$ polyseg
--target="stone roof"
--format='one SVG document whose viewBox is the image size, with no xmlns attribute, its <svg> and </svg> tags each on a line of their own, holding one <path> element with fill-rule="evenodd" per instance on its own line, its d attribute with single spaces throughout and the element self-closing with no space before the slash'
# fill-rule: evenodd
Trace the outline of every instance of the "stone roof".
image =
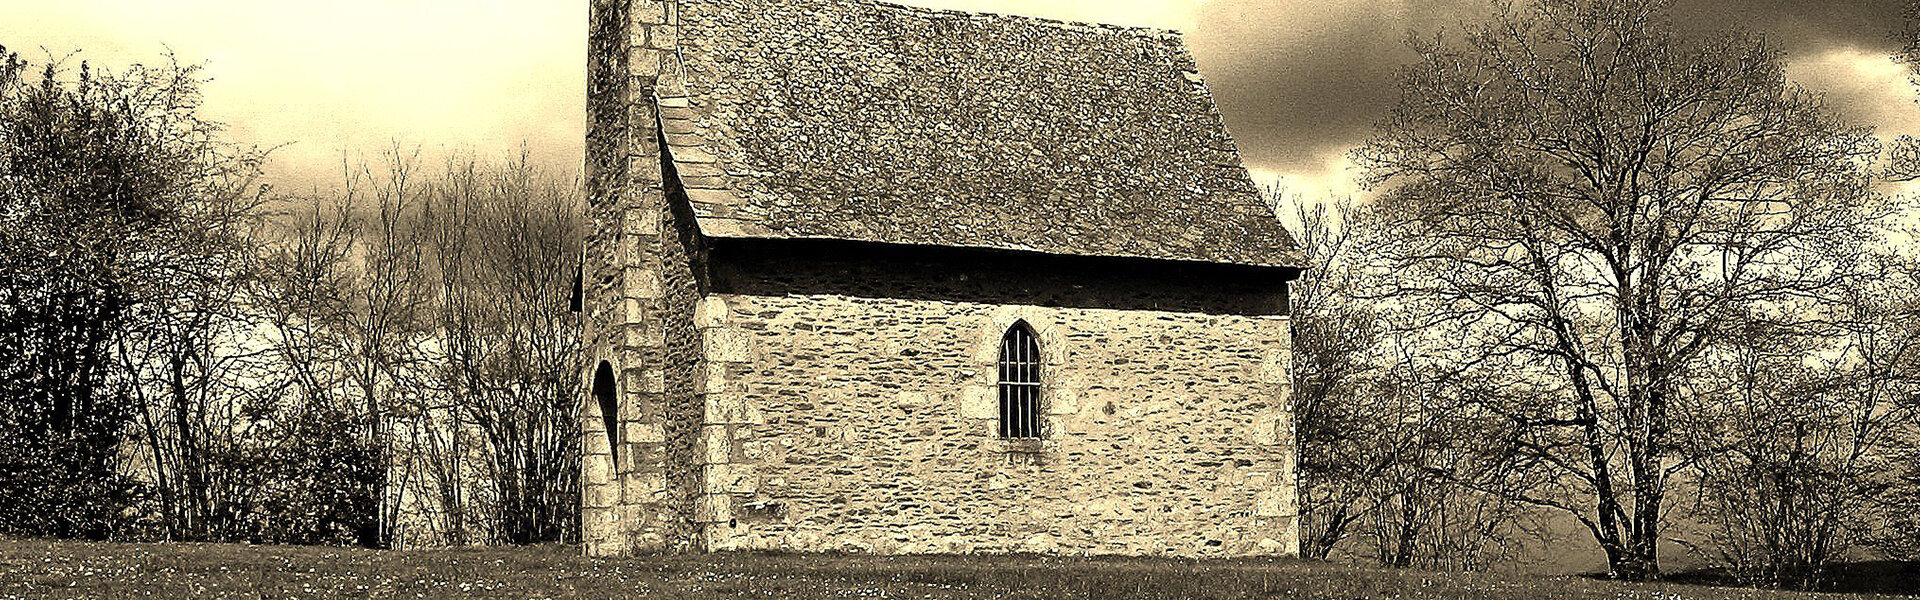
<svg viewBox="0 0 1920 600">
<path fill-rule="evenodd" d="M 668 147 L 703 232 L 716 237 L 837 239 L 904 244 L 997 248 L 1069 255 L 1116 256 L 1266 266 L 1300 266 L 1297 245 L 1261 199 L 1181 38 L 1174 32 L 907 7 L 863 0 L 679 0 L 676 40 L 650 40 L 646 45 L 678 49 L 662 60 L 658 102 Z M 674 35 L 670 29 L 647 29 L 639 35 Z"/>
</svg>

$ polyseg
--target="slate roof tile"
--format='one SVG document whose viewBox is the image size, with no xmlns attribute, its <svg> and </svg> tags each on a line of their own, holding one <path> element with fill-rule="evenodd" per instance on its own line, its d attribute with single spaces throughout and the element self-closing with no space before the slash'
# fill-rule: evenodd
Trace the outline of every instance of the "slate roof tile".
<svg viewBox="0 0 1920 600">
<path fill-rule="evenodd" d="M 659 92 L 666 138 L 704 232 L 721 237 L 825 238 L 907 244 L 1000 248 L 1073 255 L 1122 256 L 1268 266 L 1301 266 L 1297 245 L 1262 201 L 1180 36 L 1166 31 L 907 7 L 865 0 L 679 0 L 676 59 Z"/>
</svg>

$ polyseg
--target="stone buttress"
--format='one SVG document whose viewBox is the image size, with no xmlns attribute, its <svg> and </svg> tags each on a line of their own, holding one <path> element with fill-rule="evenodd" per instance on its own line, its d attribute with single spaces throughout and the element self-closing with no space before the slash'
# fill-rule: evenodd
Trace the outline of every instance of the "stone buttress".
<svg viewBox="0 0 1920 600">
<path fill-rule="evenodd" d="M 590 41 L 587 172 L 589 200 L 582 279 L 586 381 L 592 381 L 594 372 L 603 362 L 616 372 L 616 431 L 610 436 L 591 393 L 583 406 L 583 539 L 590 555 L 612 555 L 643 551 L 683 551 L 703 548 L 691 523 L 700 487 L 699 467 L 692 456 L 702 420 L 693 390 L 700 352 L 691 317 L 699 291 L 693 267 L 697 244 L 689 216 L 675 213 L 667 198 L 655 96 L 662 62 L 670 60 L 673 42 L 672 3 L 653 0 L 594 0 Z"/>
</svg>

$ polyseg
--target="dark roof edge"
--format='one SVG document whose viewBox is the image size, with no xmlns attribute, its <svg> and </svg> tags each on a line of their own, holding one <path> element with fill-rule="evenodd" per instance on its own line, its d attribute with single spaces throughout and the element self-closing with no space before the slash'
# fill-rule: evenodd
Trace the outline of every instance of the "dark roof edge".
<svg viewBox="0 0 1920 600">
<path fill-rule="evenodd" d="M 1054 252 L 1026 248 L 973 244 L 924 244 L 883 241 L 845 237 L 788 234 L 748 235 L 720 228 L 710 228 L 709 219 L 698 218 L 702 235 L 714 239 L 817 241 L 842 242 L 913 248 L 950 248 L 960 250 L 1001 252 L 1041 256 L 1139 260 L 1172 263 L 1299 271 L 1303 269 L 1304 259 L 1297 250 L 1285 251 L 1285 263 L 1275 263 L 1229 260 L 1213 260 L 1137 254 L 1091 252 Z M 717 235 L 712 229 L 721 229 Z"/>
<path fill-rule="evenodd" d="M 958 253 L 1034 258 L 1038 259 L 1104 261 L 1137 264 L 1145 263 L 1212 271 L 1258 272 L 1280 274 L 1283 282 L 1293 282 L 1303 273 L 1304 268 L 1295 266 L 1257 264 L 1125 255 L 1097 254 L 1073 254 L 983 246 L 922 244 L 839 238 L 787 236 L 783 237 L 729 237 L 713 238 L 715 242 L 726 243 L 732 242 L 775 245 L 792 244 L 796 246 L 840 245 L 873 249 L 879 251 L 890 249 L 914 252 L 947 251 Z"/>
</svg>

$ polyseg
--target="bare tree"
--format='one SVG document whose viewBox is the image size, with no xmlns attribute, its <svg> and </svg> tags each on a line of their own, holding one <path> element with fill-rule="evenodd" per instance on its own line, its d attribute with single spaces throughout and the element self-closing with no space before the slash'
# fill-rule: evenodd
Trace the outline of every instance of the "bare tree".
<svg viewBox="0 0 1920 600">
<path fill-rule="evenodd" d="M 1799 303 L 1779 311 L 1794 310 L 1797 319 L 1764 318 L 1714 344 L 1707 354 L 1714 376 L 1695 378 L 1719 426 L 1713 435 L 1701 436 L 1699 519 L 1708 525 L 1708 547 L 1701 549 L 1750 584 L 1814 590 L 1828 582 L 1830 565 L 1877 541 L 1890 518 L 1887 494 L 1898 492 L 1904 455 L 1915 438 L 1916 408 L 1909 400 L 1920 392 L 1915 365 L 1920 356 L 1920 297 L 1912 291 L 1920 278 L 1915 264 L 1889 256 L 1869 256 L 1862 268 L 1870 275 L 1841 287 L 1830 303 Z"/>
<path fill-rule="evenodd" d="M 575 187 L 534 171 L 524 154 L 518 161 L 490 169 L 471 162 L 452 165 L 436 183 L 424 223 L 439 276 L 435 330 L 440 342 L 434 376 L 457 421 L 477 434 L 479 464 L 489 495 L 487 510 L 495 541 L 518 544 L 569 539 L 576 534 L 578 441 L 573 423 L 581 385 L 575 366 L 580 341 L 569 306 L 578 261 L 579 195 Z"/>
<path fill-rule="evenodd" d="M 1381 274 L 1374 267 L 1375 255 L 1391 241 L 1374 234 L 1372 209 L 1345 200 L 1308 205 L 1296 196 L 1281 204 L 1307 258 L 1307 272 L 1290 290 L 1293 302 L 1295 412 L 1301 451 L 1302 556 L 1319 559 L 1340 555 L 1365 557 L 1382 566 L 1473 570 L 1516 555 L 1521 542 L 1532 537 L 1523 526 L 1531 515 L 1502 495 L 1486 493 L 1464 482 L 1485 480 L 1500 467 L 1482 460 L 1470 447 L 1479 424 L 1456 411 L 1463 388 L 1455 374 L 1419 360 L 1423 349 L 1451 346 L 1451 341 L 1427 331 L 1402 331 L 1385 324 L 1410 318 L 1395 302 L 1380 302 L 1372 290 Z M 1278 189 L 1268 191 L 1275 198 L 1285 197 Z"/>
<path fill-rule="evenodd" d="M 139 408 L 137 426 L 147 462 L 142 466 L 158 501 L 162 532 L 170 539 L 215 540 L 249 539 L 252 498 L 264 488 L 258 446 L 271 443 L 258 439 L 263 408 L 250 400 L 261 376 L 263 347 L 254 339 L 257 316 L 246 295 L 256 271 L 253 238 L 259 224 L 260 187 L 248 192 L 252 177 L 234 177 L 227 190 L 209 194 L 174 226 L 167 247 L 156 251 L 141 276 L 151 282 L 146 301 L 134 307 L 116 339 L 115 368 Z"/>
<path fill-rule="evenodd" d="M 288 366 L 285 385 L 300 416 L 329 415 L 304 434 L 325 458 L 358 460 L 300 481 L 329 481 L 345 491 L 341 504 L 321 507 L 337 524 L 353 526 L 355 543 L 377 547 L 399 543 L 402 523 L 424 525 L 403 539 L 433 544 L 556 542 L 574 535 L 577 506 L 575 419 L 578 337 L 568 304 L 577 263 L 577 195 L 573 187 L 534 171 L 525 158 L 497 168 L 470 161 L 450 162 L 446 173 L 421 178 L 411 157 L 390 150 L 383 167 L 351 170 L 343 193 L 330 203 L 315 201 L 276 247 L 265 288 L 278 360 Z"/>
<path fill-rule="evenodd" d="M 1697 399 L 1684 384 L 1712 342 L 1740 329 L 1754 307 L 1827 291 L 1846 270 L 1831 259 L 1858 253 L 1872 243 L 1891 206 L 1870 192 L 1876 145 L 1866 130 L 1846 126 L 1828 115 L 1817 96 L 1786 82 L 1777 52 L 1762 40 L 1732 33 L 1695 41 L 1672 34 L 1664 3 L 1623 0 L 1540 0 L 1506 10 L 1457 41 L 1415 42 L 1421 59 L 1404 73 L 1401 101 L 1354 157 L 1367 171 L 1367 184 L 1388 189 L 1379 202 L 1384 224 L 1404 240 L 1387 258 L 1398 280 L 1392 295 L 1422 313 L 1452 321 L 1466 332 L 1457 348 L 1431 358 L 1503 376 L 1475 405 L 1505 420 L 1493 447 L 1528 478 L 1506 490 L 1514 499 L 1576 516 L 1604 550 L 1614 577 L 1637 580 L 1659 575 L 1658 544 L 1668 514 L 1673 476 L 1693 465 L 1683 438 L 1697 429 Z"/>
<path fill-rule="evenodd" d="M 1269 197 L 1287 213 L 1308 263 L 1302 277 L 1290 287 L 1294 367 L 1292 371 L 1297 438 L 1301 453 L 1299 465 L 1302 536 L 1299 551 L 1304 558 L 1324 559 L 1352 534 L 1352 526 L 1374 508 L 1367 484 L 1391 465 L 1391 454 L 1377 451 L 1381 421 L 1362 404 L 1368 377 L 1376 367 L 1378 332 L 1374 312 L 1350 296 L 1357 272 L 1354 263 L 1354 239 L 1343 226 L 1352 210 L 1351 202 L 1308 204 L 1297 196 L 1286 200 L 1284 190 L 1268 189 Z"/>
<path fill-rule="evenodd" d="M 376 451 L 365 494 L 375 499 L 376 520 L 360 533 L 360 544 L 370 547 L 391 547 L 401 508 L 394 480 L 406 480 L 406 474 L 394 472 L 408 465 L 394 456 L 396 415 L 407 410 L 402 404 L 401 373 L 413 367 L 431 301 L 425 249 L 417 228 L 411 224 L 426 193 L 425 183 L 415 178 L 414 158 L 394 149 L 386 153 L 387 163 L 379 179 L 367 166 L 348 176 L 344 203 L 363 211 L 353 230 L 360 232 L 356 254 L 358 279 L 353 283 L 341 328 L 346 332 L 351 356 L 344 365 L 360 408 L 365 443 Z"/>
<path fill-rule="evenodd" d="M 1384 432 L 1375 442 L 1383 467 L 1365 483 L 1376 506 L 1357 527 L 1358 547 L 1381 566 L 1438 570 L 1482 570 L 1501 563 L 1520 560 L 1546 538 L 1540 512 L 1514 500 L 1508 492 L 1514 487 L 1505 458 L 1484 452 L 1483 441 L 1499 429 L 1473 406 L 1487 384 L 1448 364 L 1425 360 L 1428 355 L 1452 346 L 1453 340 L 1436 329 L 1416 332 L 1389 330 L 1381 356 L 1381 369 L 1366 392 L 1365 408 L 1381 422 L 1377 427 Z M 1400 308 L 1383 311 L 1383 320 L 1408 321 L 1419 318 Z"/>
<path fill-rule="evenodd" d="M 368 437 L 372 416 L 366 413 L 363 393 L 353 377 L 359 353 L 353 319 L 357 290 L 364 278 L 359 266 L 361 228 L 353 206 L 344 198 L 323 199 L 316 196 L 296 199 L 283 219 L 283 230 L 261 246 L 261 277 L 251 294 L 261 311 L 270 372 L 257 382 L 256 396 L 277 443 L 266 452 L 272 467 L 266 471 L 272 493 L 257 510 L 277 523 L 276 542 L 382 544 L 381 502 L 386 476 L 384 441 Z"/>
</svg>

